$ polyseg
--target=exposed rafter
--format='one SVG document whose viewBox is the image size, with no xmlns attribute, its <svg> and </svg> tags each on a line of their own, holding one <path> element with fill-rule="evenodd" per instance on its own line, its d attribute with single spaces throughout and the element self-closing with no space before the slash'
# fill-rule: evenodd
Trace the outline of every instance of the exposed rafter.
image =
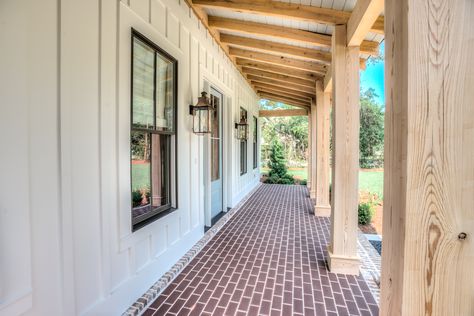
<svg viewBox="0 0 474 316">
<path fill-rule="evenodd" d="M 297 42 L 310 44 L 323 47 L 330 48 L 331 46 L 331 35 L 316 33 L 292 28 L 253 22 L 225 18 L 213 16 L 209 16 L 208 21 L 209 27 L 217 29 L 249 34 L 253 34 L 275 38 L 290 40 Z M 378 54 L 378 42 L 367 41 L 363 41 L 360 46 L 360 51 L 367 54 L 374 55 Z"/>
<path fill-rule="evenodd" d="M 276 53 L 288 56 L 292 56 L 307 59 L 305 60 L 315 61 L 327 64 L 330 64 L 331 60 L 331 55 L 329 52 L 313 49 L 299 47 L 281 43 L 250 38 L 232 35 L 222 33 L 220 37 L 221 42 L 228 45 L 255 49 L 266 52 L 272 53 Z"/>
<path fill-rule="evenodd" d="M 351 15 L 347 24 L 347 46 L 356 46 L 360 45 L 363 41 L 365 37 L 370 30 L 374 23 L 378 18 L 384 7 L 384 0 L 358 0 Z"/>
<path fill-rule="evenodd" d="M 264 98 L 268 98 L 268 99 L 286 103 L 286 104 L 303 107 L 304 108 L 309 109 L 311 105 L 311 103 L 307 101 L 299 100 L 271 93 L 260 91 L 256 91 Z"/>
<path fill-rule="evenodd" d="M 277 66 L 260 62 L 238 58 L 237 57 L 236 62 L 238 66 L 253 68 L 266 71 L 290 76 L 304 79 L 309 80 L 316 80 L 323 77 L 311 72 L 300 70 L 294 69 L 290 69 L 285 67 Z"/>
<path fill-rule="evenodd" d="M 283 83 L 289 82 L 304 86 L 313 87 L 314 87 L 316 81 L 312 80 L 308 80 L 281 74 L 279 74 L 262 70 L 256 69 L 255 68 L 243 67 L 242 70 L 245 74 L 249 74 L 272 79 L 280 81 Z"/>
<path fill-rule="evenodd" d="M 194 4 L 205 7 L 210 7 L 239 12 L 251 13 L 266 16 L 272 16 L 300 21 L 311 22 L 315 22 L 332 25 L 348 23 L 351 13 L 349 12 L 306 5 L 287 3 L 276 1 L 268 1 L 260 2 L 256 1 L 208 0 L 193 0 Z M 376 33 L 383 34 L 384 30 L 383 23 L 383 17 L 371 26 L 371 31 Z"/>
<path fill-rule="evenodd" d="M 315 95 L 311 93 L 307 92 L 300 91 L 280 86 L 266 83 L 251 81 L 252 85 L 257 89 L 264 89 L 270 91 L 276 91 L 283 92 L 289 95 L 291 95 L 295 97 L 302 97 L 308 99 L 314 99 Z"/>
<path fill-rule="evenodd" d="M 307 61 L 281 56 L 242 49 L 240 48 L 231 47 L 229 50 L 230 55 L 242 58 L 271 64 L 284 67 L 302 70 L 322 75 L 326 74 L 326 66 L 318 63 Z"/>
<path fill-rule="evenodd" d="M 272 84 L 277 86 L 281 86 L 286 87 L 293 90 L 306 92 L 314 94 L 315 92 L 315 88 L 304 86 L 288 83 L 290 82 L 284 83 L 280 81 L 262 77 L 250 75 L 247 75 L 247 78 L 252 81 L 257 82 Z"/>
<path fill-rule="evenodd" d="M 260 110 L 259 113 L 259 117 L 278 117 L 297 116 L 307 116 L 309 112 L 305 109 L 284 109 L 282 110 Z"/>
</svg>

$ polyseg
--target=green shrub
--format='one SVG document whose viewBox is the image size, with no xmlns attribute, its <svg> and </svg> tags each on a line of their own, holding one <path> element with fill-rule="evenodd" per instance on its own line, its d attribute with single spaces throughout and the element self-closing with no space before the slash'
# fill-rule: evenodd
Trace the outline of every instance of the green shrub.
<svg viewBox="0 0 474 316">
<path fill-rule="evenodd" d="M 300 185 L 307 185 L 307 180 L 303 179 L 299 181 Z"/>
<path fill-rule="evenodd" d="M 265 183 L 276 184 L 294 184 L 295 182 L 294 178 L 290 175 L 288 173 L 283 151 L 281 144 L 276 140 L 274 140 L 271 145 L 271 151 L 269 164 L 270 170 L 267 178 Z"/>
<path fill-rule="evenodd" d="M 143 188 L 139 189 L 136 189 L 132 191 L 132 205 L 133 207 L 137 207 L 142 205 L 143 197 L 143 193 L 145 193 L 145 195 L 148 201 L 149 201 L 150 197 L 150 189 L 148 188 Z"/>
<path fill-rule="evenodd" d="M 363 202 L 358 204 L 358 223 L 361 225 L 365 225 L 370 224 L 375 211 L 374 204 L 369 202 Z"/>
</svg>

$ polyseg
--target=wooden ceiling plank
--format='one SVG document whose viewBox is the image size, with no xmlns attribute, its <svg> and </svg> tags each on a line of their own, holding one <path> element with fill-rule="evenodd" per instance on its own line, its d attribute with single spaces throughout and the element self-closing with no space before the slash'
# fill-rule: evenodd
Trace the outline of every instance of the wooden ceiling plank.
<svg viewBox="0 0 474 316">
<path fill-rule="evenodd" d="M 257 2 L 255 1 L 209 0 L 194 0 L 193 3 L 198 6 L 223 9 L 241 13 L 251 13 L 266 16 L 270 16 L 314 23 L 314 22 L 331 25 L 342 24 L 347 24 L 350 18 L 351 12 L 313 6 L 272 1 Z M 383 16 L 381 24 L 378 20 L 371 26 L 371 31 L 376 33 L 383 34 L 384 30 L 383 21 Z"/>
<path fill-rule="evenodd" d="M 282 102 L 286 104 L 306 108 L 304 109 L 309 109 L 311 104 L 307 102 L 290 99 L 276 95 L 270 93 L 262 92 L 257 92 L 261 97 L 267 99 L 279 102 Z"/>
<path fill-rule="evenodd" d="M 257 89 L 265 89 L 275 91 L 280 91 L 296 97 L 303 97 L 308 99 L 312 99 L 315 98 L 315 95 L 311 93 L 302 91 L 295 90 L 280 86 L 258 82 L 252 81 L 252 85 Z"/>
</svg>

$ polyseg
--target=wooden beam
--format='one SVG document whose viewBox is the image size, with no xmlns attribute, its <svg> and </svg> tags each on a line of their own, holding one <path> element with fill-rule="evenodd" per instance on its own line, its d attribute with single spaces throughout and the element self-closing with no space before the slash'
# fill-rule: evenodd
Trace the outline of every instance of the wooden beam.
<svg viewBox="0 0 474 316">
<path fill-rule="evenodd" d="M 314 22 L 331 25 L 342 24 L 346 24 L 350 18 L 350 12 L 313 6 L 272 1 L 256 2 L 257 1 L 202 0 L 194 0 L 193 2 L 199 6 L 229 10 L 240 13 L 242 12 L 256 14 L 264 16 L 271 16 L 306 22 L 314 23 Z M 372 32 L 383 34 L 384 29 L 383 18 L 381 22 L 375 23 L 371 28 Z"/>
<path fill-rule="evenodd" d="M 266 83 L 275 85 L 289 88 L 293 90 L 306 92 L 315 94 L 315 89 L 310 87 L 298 85 L 290 83 L 282 83 L 281 81 L 275 80 L 268 78 L 260 77 L 252 75 L 247 75 L 247 78 L 252 81 L 257 82 Z"/>
<path fill-rule="evenodd" d="M 275 73 L 303 79 L 315 81 L 323 76 L 310 72 L 296 69 L 288 68 L 260 62 L 245 59 L 237 58 L 235 63 L 239 66 L 257 69 Z"/>
<path fill-rule="evenodd" d="M 399 0 L 385 2 L 385 16 L 387 31 L 385 42 L 385 97 L 386 107 L 385 118 L 383 244 L 380 309 L 380 315 L 474 315 L 474 102 L 474 60 L 472 56 L 474 49 L 474 2 L 470 0 L 454 1 L 415 1 Z"/>
<path fill-rule="evenodd" d="M 227 34 L 220 34 L 220 40 L 221 42 L 231 46 L 236 46 L 240 47 L 257 49 L 261 51 L 272 53 L 277 53 L 288 56 L 303 58 L 307 60 L 321 62 L 321 63 L 330 64 L 331 60 L 331 54 L 321 50 L 299 47 L 281 43 L 250 38 Z"/>
<path fill-rule="evenodd" d="M 259 113 L 259 117 L 279 117 L 298 116 L 304 116 L 308 115 L 308 111 L 305 109 L 287 109 L 283 110 L 260 110 Z"/>
<path fill-rule="evenodd" d="M 260 90 L 257 89 L 257 92 L 268 95 L 271 95 L 279 97 L 279 98 L 291 101 L 297 102 L 301 102 L 301 103 L 306 105 L 309 107 L 311 104 L 311 100 L 305 98 L 293 97 L 281 92 L 271 92 Z"/>
<path fill-rule="evenodd" d="M 314 98 L 314 96 L 308 93 L 301 92 L 288 89 L 283 89 L 278 87 L 265 85 L 266 84 L 257 83 L 253 82 L 253 87 L 258 91 L 263 91 L 271 93 L 278 93 L 286 95 L 289 97 L 296 98 L 300 98 L 305 100 L 310 101 Z"/>
<path fill-rule="evenodd" d="M 359 275 L 359 268 L 360 262 L 357 252 L 357 222 L 359 155 L 359 88 L 359 47 L 346 47 L 346 25 L 336 25 L 333 34 L 332 62 L 333 88 L 333 108 L 332 123 L 333 131 L 332 164 L 331 237 L 328 249 L 328 266 L 331 272 L 344 274 Z"/>
<path fill-rule="evenodd" d="M 384 0 L 358 0 L 347 23 L 347 46 L 359 46 L 363 41 L 366 36 L 370 31 L 375 22 L 383 10 L 384 6 Z"/>
<path fill-rule="evenodd" d="M 305 109 L 309 109 L 310 107 L 310 105 L 306 103 L 300 102 L 295 102 L 294 100 L 290 100 L 282 98 L 281 97 L 265 93 L 259 93 L 258 91 L 258 95 L 263 99 L 266 99 L 271 101 L 280 102 L 285 104 L 290 105 L 301 108 Z"/>
<path fill-rule="evenodd" d="M 302 70 L 315 73 L 317 74 L 324 75 L 326 72 L 327 67 L 319 63 L 312 62 L 295 59 L 287 57 L 264 53 L 254 51 L 246 50 L 239 48 L 231 47 L 229 50 L 230 55 L 246 59 L 258 61 L 275 65 L 285 67 Z"/>
<path fill-rule="evenodd" d="M 302 43 L 308 43 L 314 45 L 329 48 L 331 41 L 331 35 L 320 34 L 302 30 L 266 24 L 219 17 L 213 16 L 208 17 L 210 27 L 217 29 L 249 34 L 255 34 L 263 36 L 269 36 L 275 38 L 285 39 L 295 41 Z"/>
<path fill-rule="evenodd" d="M 275 73 L 262 70 L 253 68 L 246 67 L 242 67 L 242 71 L 246 74 L 249 74 L 258 76 L 266 78 L 274 79 L 280 81 L 284 83 L 288 82 L 293 83 L 304 86 L 313 87 L 315 82 L 312 80 L 308 80 Z"/>
</svg>

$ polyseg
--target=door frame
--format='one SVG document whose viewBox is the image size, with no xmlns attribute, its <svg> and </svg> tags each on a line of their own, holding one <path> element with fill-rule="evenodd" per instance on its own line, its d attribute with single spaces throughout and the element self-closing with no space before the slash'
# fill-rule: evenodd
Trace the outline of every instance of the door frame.
<svg viewBox="0 0 474 316">
<path fill-rule="evenodd" d="M 201 63 L 199 66 L 200 78 L 201 76 L 199 91 L 205 91 L 210 95 L 211 87 L 218 92 L 222 94 L 221 116 L 222 132 L 222 164 L 221 168 L 222 186 L 222 211 L 227 213 L 228 199 L 228 192 L 232 179 L 232 174 L 227 171 L 231 169 L 231 159 L 232 155 L 229 151 L 230 147 L 227 144 L 231 143 L 232 131 L 232 91 L 226 86 L 222 82 L 219 78 L 207 70 Z M 207 134 L 202 137 L 202 163 L 201 163 L 203 191 L 201 192 L 202 202 L 202 210 L 204 226 L 208 227 L 212 227 L 211 202 L 211 179 L 210 160 L 211 155 L 210 136 L 211 135 Z"/>
</svg>

